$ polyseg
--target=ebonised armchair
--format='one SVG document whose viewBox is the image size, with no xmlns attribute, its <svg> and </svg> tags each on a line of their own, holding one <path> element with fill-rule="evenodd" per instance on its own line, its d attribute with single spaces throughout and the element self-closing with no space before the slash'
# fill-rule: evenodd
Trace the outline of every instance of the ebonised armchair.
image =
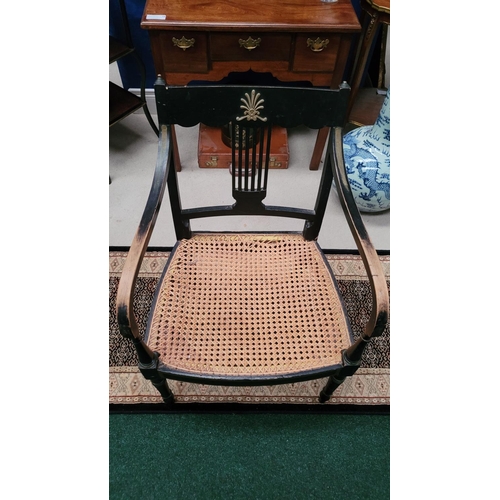
<svg viewBox="0 0 500 500">
<path fill-rule="evenodd" d="M 329 377 L 318 398 L 325 403 L 338 386 L 359 368 L 363 349 L 372 338 L 381 335 L 388 318 L 388 292 L 382 267 L 354 201 L 344 167 L 342 139 L 350 90 L 346 83 L 337 90 L 287 87 L 203 86 L 167 87 L 160 77 L 155 84 L 159 126 L 158 157 L 150 194 L 138 229 L 129 251 L 119 285 L 117 300 L 117 316 L 121 334 L 134 343 L 138 354 L 140 371 L 157 388 L 166 404 L 172 405 L 175 398 L 168 385 L 168 379 L 216 385 L 272 385 Z M 228 129 L 232 147 L 231 186 L 234 204 L 182 209 L 172 144 L 173 125 L 193 126 L 199 123 Z M 314 210 L 264 204 L 268 182 L 271 129 L 276 125 L 288 128 L 303 125 L 312 128 L 332 127 L 318 190 L 314 195 Z M 372 311 L 362 337 L 355 342 L 336 281 L 317 241 L 333 181 L 336 185 L 342 208 L 367 272 L 372 293 Z M 167 187 L 177 240 L 158 285 L 145 334 L 139 331 L 133 310 L 133 297 L 136 279 Z M 199 218 L 233 215 L 252 215 L 296 218 L 305 221 L 302 232 L 253 233 L 193 232 L 190 221 Z"/>
</svg>

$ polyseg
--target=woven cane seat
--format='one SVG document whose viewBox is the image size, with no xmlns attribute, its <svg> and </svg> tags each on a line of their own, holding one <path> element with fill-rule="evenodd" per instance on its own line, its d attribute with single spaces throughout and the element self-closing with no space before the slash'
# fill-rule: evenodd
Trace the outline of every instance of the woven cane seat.
<svg viewBox="0 0 500 500">
<path fill-rule="evenodd" d="M 149 347 L 160 354 L 160 359 L 168 369 L 198 376 L 248 378 L 254 376 L 283 376 L 294 373 L 320 369 L 341 364 L 341 350 L 350 345 L 350 331 L 344 315 L 342 302 L 332 275 L 317 244 L 297 234 L 200 234 L 179 243 L 160 282 L 146 337 Z"/>
</svg>

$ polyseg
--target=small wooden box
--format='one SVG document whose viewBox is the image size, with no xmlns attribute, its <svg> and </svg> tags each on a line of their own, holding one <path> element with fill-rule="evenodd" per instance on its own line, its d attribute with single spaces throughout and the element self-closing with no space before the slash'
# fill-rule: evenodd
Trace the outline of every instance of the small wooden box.
<svg viewBox="0 0 500 500">
<path fill-rule="evenodd" d="M 231 149 L 223 143 L 221 135 L 221 129 L 209 127 L 200 123 L 198 150 L 198 160 L 200 168 L 229 168 L 231 163 Z M 289 158 L 289 152 L 287 134 L 286 128 L 278 127 L 273 127 L 271 138 L 271 154 L 269 168 L 280 169 L 284 169 L 288 168 Z"/>
</svg>

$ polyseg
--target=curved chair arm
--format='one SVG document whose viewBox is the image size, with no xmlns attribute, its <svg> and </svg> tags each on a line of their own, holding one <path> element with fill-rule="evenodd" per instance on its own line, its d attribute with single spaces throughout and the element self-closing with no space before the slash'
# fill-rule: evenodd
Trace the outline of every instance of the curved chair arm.
<svg viewBox="0 0 500 500">
<path fill-rule="evenodd" d="M 333 143 L 332 160 L 333 176 L 344 213 L 365 267 L 371 287 L 372 297 L 372 310 L 369 320 L 366 325 L 362 341 L 367 342 L 372 337 L 376 337 L 381 335 L 387 323 L 389 315 L 389 298 L 387 285 L 382 265 L 365 227 L 351 190 L 344 163 L 342 128 L 336 127 L 332 129 L 330 148 Z"/>
<path fill-rule="evenodd" d="M 158 153 L 156 166 L 151 189 L 143 215 L 131 246 L 128 253 L 120 279 L 117 294 L 117 303 L 116 310 L 120 333 L 126 338 L 141 340 L 136 319 L 133 310 L 133 295 L 137 278 L 141 264 L 154 228 L 164 193 L 170 165 L 171 149 L 170 130 L 163 124 L 160 129 L 158 144 Z"/>
</svg>

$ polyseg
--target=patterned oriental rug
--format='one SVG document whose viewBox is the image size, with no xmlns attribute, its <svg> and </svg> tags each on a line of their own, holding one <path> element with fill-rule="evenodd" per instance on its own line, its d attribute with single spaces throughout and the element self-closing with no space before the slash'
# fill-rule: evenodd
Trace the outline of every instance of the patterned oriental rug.
<svg viewBox="0 0 500 500">
<path fill-rule="evenodd" d="M 328 403 L 321 405 L 318 401 L 319 392 L 327 379 L 322 379 L 298 383 L 273 386 L 247 387 L 214 386 L 181 382 L 170 380 L 169 384 L 179 404 L 188 403 L 238 403 L 264 405 L 298 405 L 336 406 L 354 405 L 375 408 L 390 405 L 389 382 L 389 356 L 390 352 L 389 329 L 388 324 L 382 336 L 370 342 L 364 353 L 361 367 L 353 377 L 348 377 L 342 385 L 336 390 Z M 138 410 L 142 407 L 163 404 L 158 392 L 150 382 L 144 379 L 137 367 L 137 358 L 132 343 L 122 337 L 119 332 L 115 312 L 116 293 L 127 252 L 111 251 L 109 257 L 109 395 L 110 409 L 125 406 L 131 410 Z M 355 338 L 359 336 L 369 316 L 371 305 L 369 286 L 360 256 L 347 254 L 328 254 L 327 258 L 336 277 L 347 308 Z M 138 278 L 135 309 L 141 332 L 145 331 L 148 313 L 157 283 L 169 256 L 169 252 L 146 252 Z M 390 280 L 390 256 L 380 256 L 389 284 Z"/>
</svg>

